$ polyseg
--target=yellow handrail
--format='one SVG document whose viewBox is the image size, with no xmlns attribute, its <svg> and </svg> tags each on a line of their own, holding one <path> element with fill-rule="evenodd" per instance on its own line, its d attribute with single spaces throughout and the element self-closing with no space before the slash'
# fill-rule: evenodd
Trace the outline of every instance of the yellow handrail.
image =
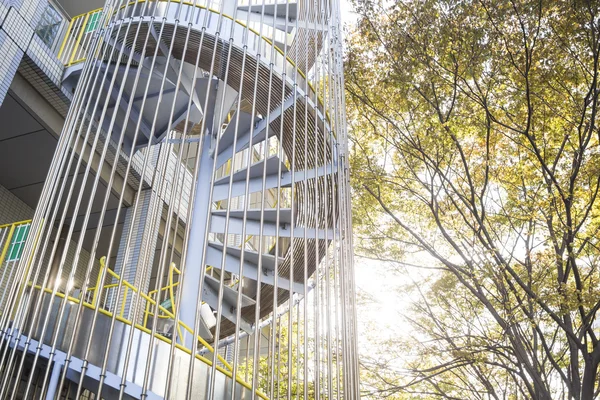
<svg viewBox="0 0 600 400">
<path fill-rule="evenodd" d="M 80 26 L 80 31 L 74 46 L 74 49 L 78 49 L 81 41 L 81 39 L 87 27 L 87 24 L 89 20 L 90 15 L 92 15 L 91 13 L 87 13 L 85 17 L 84 21 L 81 27 Z M 74 60 L 75 54 L 76 56 L 76 51 L 72 51 L 70 59 L 69 57 L 69 63 L 72 64 Z"/>
<path fill-rule="evenodd" d="M 62 55 L 63 52 L 67 42 L 67 40 L 71 31 L 75 18 L 72 18 L 70 22 L 66 31 L 66 34 L 61 45 L 57 56 L 59 60 L 61 59 Z"/>
<path fill-rule="evenodd" d="M 174 298 L 172 288 L 178 286 L 180 282 L 172 283 L 172 273 L 174 270 L 178 273 L 180 273 L 178 269 L 176 268 L 173 262 L 170 267 L 169 273 L 170 279 L 170 283 L 169 285 L 159 289 L 154 289 L 147 294 L 151 297 L 155 295 L 156 293 L 168 290 L 170 290 L 170 296 L 171 304 L 174 311 Z M 149 309 L 151 304 L 147 302 L 145 311 L 144 320 L 144 326 L 147 326 L 147 321 L 149 316 L 155 316 Z M 171 317 L 159 315 L 158 314 L 157 318 L 169 318 Z"/>
<path fill-rule="evenodd" d="M 276 51 L 282 55 L 285 55 L 283 51 L 279 47 L 275 45 L 273 41 L 265 36 L 260 34 L 260 32 L 253 28 L 249 27 L 246 23 L 227 14 L 223 13 L 223 17 L 232 21 L 254 33 L 270 45 L 274 47 Z M 206 10 L 213 13 L 220 14 L 220 11 L 200 4 L 195 4 L 191 1 L 173 0 L 157 0 L 160 1 L 169 1 L 172 3 L 180 3 L 184 5 L 197 7 L 197 8 Z M 90 15 L 103 10 L 100 8 L 76 16 L 72 18 L 72 21 L 83 17 L 88 18 Z M 73 61 L 72 56 L 69 60 L 69 63 L 65 66 L 69 66 L 75 63 L 80 62 L 85 60 L 85 57 L 79 60 Z M 136 0 L 128 3 L 127 6 L 137 3 L 144 3 L 149 0 Z M 69 30 L 61 46 L 61 50 L 67 41 L 69 36 Z M 287 59 L 293 67 L 296 67 L 296 63 L 287 56 Z M 299 74 L 306 80 L 306 75 L 302 70 L 298 69 Z M 126 5 L 121 5 L 120 9 L 126 8 Z M 77 50 L 75 45 L 73 52 Z M 82 26 L 82 31 L 85 29 Z"/>
<path fill-rule="evenodd" d="M 0 265 L 1 267 L 3 263 L 11 243 L 13 234 L 16 227 L 16 226 L 17 225 L 13 224 L 5 227 L 5 228 L 9 226 L 10 226 L 10 230 L 6 239 L 6 241 L 3 249 L 1 254 L 0 255 Z"/>
<path fill-rule="evenodd" d="M 21 221 L 0 225 L 0 229 L 6 228 L 6 227 L 23 225 L 28 224 L 32 222 L 32 220 L 25 220 Z"/>
<path fill-rule="evenodd" d="M 184 5 L 193 6 L 214 13 L 219 14 L 257 35 L 269 45 L 273 47 L 280 55 L 284 56 L 289 64 L 298 71 L 298 73 L 307 83 L 311 90 L 315 93 L 320 104 L 324 105 L 321 97 L 316 91 L 313 86 L 308 80 L 304 71 L 302 71 L 290 57 L 286 55 L 284 51 L 277 46 L 275 44 L 272 40 L 265 36 L 255 29 L 249 26 L 244 22 L 231 16 L 209 7 L 202 5 L 193 3 L 189 1 L 175 0 L 157 0 L 160 1 L 169 1 L 173 3 L 180 3 Z M 77 52 L 79 43 L 77 42 L 72 51 L 72 54 L 68 62 L 65 66 L 70 66 L 77 63 L 85 61 L 85 56 L 82 58 L 77 60 L 73 60 L 75 53 Z M 82 14 L 75 17 L 73 19 L 81 18 L 102 10 L 103 9 L 97 9 L 84 14 Z M 70 36 L 69 30 L 60 48 L 64 47 Z M 143 3 L 149 0 L 139 0 L 128 3 L 128 4 Z M 330 121 L 329 113 L 325 110 L 327 120 Z M 121 5 L 121 9 L 125 8 L 125 5 Z M 84 31 L 84 27 L 82 27 L 82 32 Z"/>
<path fill-rule="evenodd" d="M 137 288 L 121 278 L 118 274 L 105 266 L 106 257 L 102 257 L 100 260 L 100 269 L 99 278 L 101 275 L 102 269 L 106 269 L 107 273 L 116 279 L 122 282 L 124 286 L 139 295 L 149 303 L 157 307 L 159 311 L 163 312 L 166 315 L 175 320 L 175 315 L 159 304 L 153 299 L 150 296 L 140 292 Z M 120 314 L 117 318 L 124 318 L 124 305 L 127 299 L 128 290 L 126 289 L 122 302 Z M 198 341 L 210 351 L 214 353 L 213 347 L 200 336 L 197 336 Z M 178 330 L 181 334 L 181 327 L 193 335 L 193 330 L 180 320 L 179 323 Z M 231 371 L 233 370 L 232 366 L 221 356 L 217 354 L 218 360 Z M 100 283 L 99 279 L 96 284 L 94 298 L 92 306 L 96 306 L 95 301 L 97 301 L 97 293 Z"/>
<path fill-rule="evenodd" d="M 85 50 L 82 58 L 75 59 L 75 57 L 80 50 L 81 41 L 85 33 L 89 33 L 92 31 L 86 32 L 90 21 L 90 17 L 97 13 L 102 12 L 103 8 L 98 8 L 73 17 L 69 23 L 67 30 L 60 47 L 57 58 L 62 61 L 66 67 L 85 61 L 86 57 Z M 64 52 L 68 48 L 67 44 L 73 40 L 75 41 L 65 58 L 63 58 Z M 81 19 L 85 19 L 79 26 L 76 22 Z M 97 19 L 93 22 L 98 23 Z"/>
<path fill-rule="evenodd" d="M 125 280 L 121 279 L 120 275 L 106 267 L 106 257 L 101 257 L 100 262 L 100 268 L 95 286 L 86 290 L 93 291 L 92 303 L 86 302 L 83 293 L 79 299 L 59 292 L 54 293 L 56 296 L 78 304 L 83 301 L 83 306 L 91 310 L 95 310 L 101 286 L 102 273 L 104 269 L 112 277 L 122 282 L 125 287 L 124 295 L 119 314 L 114 319 L 139 329 L 145 333 L 152 334 L 152 330 L 146 327 L 147 315 L 145 318 L 144 325 L 136 324 L 124 317 L 124 310 L 129 290 L 140 295 L 147 303 L 147 311 L 150 305 L 154 305 L 168 318 L 175 319 L 175 314 L 163 307 L 148 295 L 139 292 L 138 289 Z M 10 228 L 9 234 L 5 238 L 5 243 L 0 254 L 0 266 L 4 260 L 10 248 L 10 244 L 16 228 L 21 225 L 31 224 L 32 220 L 28 220 L 13 223 L 0 225 L 0 229 Z M 173 282 L 173 272 L 180 273 L 173 262 L 169 272 L 169 285 L 159 290 L 169 290 L 170 299 L 175 313 L 173 288 L 179 285 L 179 282 Z M 225 367 L 216 366 L 216 370 L 233 379 L 233 368 L 223 357 L 217 354 L 217 358 Z M 179 335 L 183 337 L 181 328 L 193 335 L 193 330 L 180 320 L 177 327 Z M 24 287 L 28 286 L 41 291 L 52 294 L 53 290 L 49 288 L 43 288 L 39 285 L 34 285 L 29 281 Z M 207 341 L 198 335 L 198 341 L 214 354 L 215 350 Z M 252 390 L 252 385 L 236 376 L 236 382 L 248 389 Z M 155 332 L 154 337 L 170 345 L 173 341 Z M 212 361 L 196 353 L 196 358 L 212 367 Z M 180 344 L 175 343 L 175 347 L 191 355 L 191 350 Z M 99 307 L 99 313 L 112 318 L 114 314 Z M 118 287 L 118 283 L 102 285 L 102 289 L 106 289 Z M 269 400 L 267 396 L 257 389 L 255 394 L 262 399 Z M 36 240 L 35 247 L 39 235 L 39 231 Z M 159 292 L 155 290 L 149 294 Z M 18 299 L 21 297 L 19 292 Z"/>
<path fill-rule="evenodd" d="M 139 324 L 134 324 L 132 321 L 119 316 L 114 317 L 120 322 L 124 323 L 151 335 L 153 331 Z M 77 304 L 81 304 L 81 299 L 65 295 L 64 293 L 56 292 L 55 295 L 60 298 L 64 299 Z M 220 372 L 230 378 L 234 378 L 231 371 L 219 366 L 214 367 Z M 248 389 L 252 390 L 252 385 L 236 376 L 236 382 Z M 154 337 L 166 343 L 171 344 L 172 340 L 165 337 L 155 332 Z M 213 365 L 212 361 L 196 353 L 196 358 L 210 366 Z M 52 294 L 53 290 L 49 288 L 42 288 L 39 284 L 32 287 L 43 292 Z M 175 347 L 185 352 L 190 355 L 192 354 L 191 350 L 179 344 L 175 343 Z M 107 310 L 99 309 L 98 311 L 102 314 L 112 319 L 113 314 Z M 265 394 L 258 390 L 255 391 L 256 395 L 262 399 L 269 400 Z M 90 303 L 83 301 L 83 306 L 94 311 L 96 307 Z M 190 329 L 182 323 L 182 325 L 186 330 Z M 213 352 L 212 347 L 208 346 L 209 351 Z M 224 363 L 228 368 L 232 368 L 226 363 Z M 223 362 L 220 356 L 219 361 Z M 32 286 L 30 282 L 29 286 Z"/>
</svg>

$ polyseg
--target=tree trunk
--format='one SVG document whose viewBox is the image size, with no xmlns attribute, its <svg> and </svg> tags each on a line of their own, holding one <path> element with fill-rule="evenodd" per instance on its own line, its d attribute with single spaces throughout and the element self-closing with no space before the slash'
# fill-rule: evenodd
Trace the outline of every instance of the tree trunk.
<svg viewBox="0 0 600 400">
<path fill-rule="evenodd" d="M 582 383 L 581 400 L 593 400 L 594 398 L 595 382 L 597 377 L 598 369 L 598 360 L 591 355 L 585 359 L 583 378 Z"/>
</svg>

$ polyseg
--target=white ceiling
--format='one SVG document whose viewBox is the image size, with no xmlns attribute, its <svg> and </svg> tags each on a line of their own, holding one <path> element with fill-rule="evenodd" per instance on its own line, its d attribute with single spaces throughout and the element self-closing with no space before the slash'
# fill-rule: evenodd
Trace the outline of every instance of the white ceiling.
<svg viewBox="0 0 600 400">
<path fill-rule="evenodd" d="M 67 14 L 71 17 L 85 13 L 89 11 L 103 7 L 105 2 L 104 0 L 55 0 L 63 9 Z"/>
</svg>

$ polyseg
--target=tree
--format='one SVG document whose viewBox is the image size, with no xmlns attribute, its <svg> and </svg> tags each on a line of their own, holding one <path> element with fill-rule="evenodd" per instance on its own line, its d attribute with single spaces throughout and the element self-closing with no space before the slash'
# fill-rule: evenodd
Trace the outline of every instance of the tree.
<svg viewBox="0 0 600 400">
<path fill-rule="evenodd" d="M 314 368 L 314 340 L 299 329 L 299 321 L 292 318 L 292 330 L 290 335 L 289 326 L 290 311 L 277 318 L 277 326 L 274 336 L 272 328 L 266 329 L 268 338 L 274 338 L 274 343 L 267 343 L 262 345 L 266 353 L 268 348 L 272 346 L 271 355 L 259 355 L 258 370 L 256 374 L 257 388 L 270 398 L 275 399 L 298 398 L 315 399 Z M 255 372 L 251 362 L 241 362 L 239 366 L 238 374 L 249 382 Z M 309 376 L 305 376 L 305 364 Z M 300 320 L 300 312 L 296 315 Z M 323 388 L 324 382 L 320 382 Z M 304 353 L 307 348 L 308 354 Z"/>
<path fill-rule="evenodd" d="M 420 301 L 414 306 L 412 323 L 421 334 L 413 351 L 418 352 L 404 382 L 384 382 L 384 387 L 424 398 L 541 399 L 566 399 L 589 400 L 599 397 L 600 331 L 596 314 L 600 306 L 600 208 L 598 200 L 600 185 L 600 132 L 597 125 L 600 40 L 599 3 L 594 1 L 406 0 L 393 3 L 356 0 L 355 7 L 361 18 L 349 39 L 346 69 L 350 129 L 353 137 L 352 159 L 355 227 L 359 254 L 380 259 L 413 262 L 432 259 L 424 266 L 437 269 L 428 285 L 419 287 Z"/>
</svg>

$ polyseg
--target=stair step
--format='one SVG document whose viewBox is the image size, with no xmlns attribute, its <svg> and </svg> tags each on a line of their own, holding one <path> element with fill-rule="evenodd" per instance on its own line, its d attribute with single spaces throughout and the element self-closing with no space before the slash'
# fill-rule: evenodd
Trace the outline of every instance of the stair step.
<svg viewBox="0 0 600 400">
<path fill-rule="evenodd" d="M 253 119 L 250 114 L 244 112 L 240 112 L 239 117 L 239 123 L 238 120 L 238 116 L 237 112 L 232 116 L 231 120 L 222 134 L 219 140 L 219 150 L 224 149 L 232 145 L 233 145 L 235 137 L 237 132 L 238 137 L 243 133 L 247 132 L 256 121 L 258 121 L 259 118 Z M 237 130 L 235 129 L 237 124 Z"/>
<path fill-rule="evenodd" d="M 261 259 L 262 267 L 267 269 L 274 270 L 276 259 L 279 265 L 283 264 L 284 258 L 280 257 L 279 256 L 278 261 L 275 256 L 270 254 L 263 253 Z M 247 250 L 243 250 L 244 256 L 244 261 L 257 265 L 259 261 L 259 253 L 254 251 L 249 250 L 245 249 Z M 242 249 L 237 247 L 227 246 L 226 253 L 238 259 L 241 259 Z M 224 245 L 216 242 L 209 242 L 209 246 L 222 252 Z"/>
<path fill-rule="evenodd" d="M 275 209 L 265 209 L 263 213 L 260 209 L 251 209 L 246 211 L 246 219 L 256 221 L 266 221 L 276 223 L 279 216 L 278 222 L 281 224 L 290 224 L 292 219 L 291 208 L 280 208 L 279 210 Z M 229 213 L 230 218 L 243 219 L 244 217 L 244 210 L 231 210 Z M 226 217 L 227 210 L 213 210 L 211 214 Z M 262 219 L 260 218 L 262 213 Z"/>
<path fill-rule="evenodd" d="M 281 172 L 288 172 L 288 169 L 283 162 L 281 162 L 278 156 L 272 156 L 266 159 L 266 175 L 275 174 L 279 172 L 279 168 L 281 167 Z M 253 178 L 262 177 L 265 169 L 265 161 L 264 159 L 251 165 L 249 173 L 249 178 Z M 245 181 L 247 176 L 248 168 L 246 167 L 233 173 L 232 182 Z M 214 185 L 229 183 L 230 179 L 230 175 L 228 175 L 215 180 Z"/>
</svg>

